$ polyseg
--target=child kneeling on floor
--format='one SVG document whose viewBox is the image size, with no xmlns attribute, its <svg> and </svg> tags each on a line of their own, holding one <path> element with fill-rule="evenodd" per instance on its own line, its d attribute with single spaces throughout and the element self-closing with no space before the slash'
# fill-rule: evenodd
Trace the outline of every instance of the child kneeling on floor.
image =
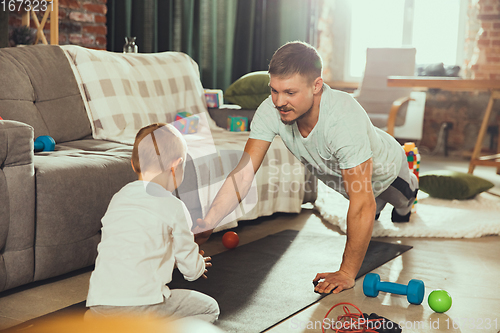
<svg viewBox="0 0 500 333">
<path fill-rule="evenodd" d="M 141 129 L 136 136 L 132 156 L 132 166 L 139 179 L 128 184 L 113 196 L 105 215 L 102 219 L 102 237 L 99 245 L 95 268 L 91 275 L 87 303 L 90 310 L 85 317 L 120 315 L 147 315 L 178 318 L 190 317 L 214 323 L 220 311 L 217 302 L 209 296 L 196 291 L 181 289 L 170 290 L 167 285 L 171 280 L 175 264 L 186 280 L 192 281 L 205 276 L 206 268 L 211 266 L 209 257 L 203 257 L 190 230 L 192 223 L 189 212 L 183 202 L 171 193 L 182 183 L 187 151 L 187 144 L 178 130 L 170 124 L 152 124 Z"/>
</svg>

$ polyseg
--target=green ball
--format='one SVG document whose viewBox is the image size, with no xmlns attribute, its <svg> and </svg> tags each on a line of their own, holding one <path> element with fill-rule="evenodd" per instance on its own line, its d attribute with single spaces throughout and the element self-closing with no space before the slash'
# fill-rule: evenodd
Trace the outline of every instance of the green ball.
<svg viewBox="0 0 500 333">
<path fill-rule="evenodd" d="M 431 309 L 438 313 L 443 313 L 447 311 L 451 308 L 452 302 L 452 298 L 448 292 L 444 290 L 434 290 L 429 294 L 428 299 L 428 303 Z"/>
</svg>

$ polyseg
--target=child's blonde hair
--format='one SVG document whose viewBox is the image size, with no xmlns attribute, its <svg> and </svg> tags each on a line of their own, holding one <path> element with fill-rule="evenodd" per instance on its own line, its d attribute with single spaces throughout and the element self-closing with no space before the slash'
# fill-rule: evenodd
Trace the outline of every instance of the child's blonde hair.
<svg viewBox="0 0 500 333">
<path fill-rule="evenodd" d="M 155 172 L 160 173 L 169 170 L 173 162 L 181 158 L 185 164 L 187 151 L 187 144 L 181 133 L 171 124 L 159 123 L 154 123 L 140 129 L 136 136 L 132 154 L 132 164 L 135 171 L 138 175 L 145 172 Z"/>
</svg>

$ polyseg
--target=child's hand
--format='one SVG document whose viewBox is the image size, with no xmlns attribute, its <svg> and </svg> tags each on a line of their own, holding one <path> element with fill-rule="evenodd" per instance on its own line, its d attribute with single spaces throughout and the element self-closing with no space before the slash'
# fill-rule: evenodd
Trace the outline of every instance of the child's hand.
<svg viewBox="0 0 500 333">
<path fill-rule="evenodd" d="M 205 262 L 205 267 L 204 274 L 202 276 L 205 280 L 206 279 L 208 278 L 205 273 L 209 272 L 208 271 L 207 268 L 210 267 L 212 267 L 212 263 L 209 261 L 211 261 L 211 257 L 203 257 L 203 258 Z M 200 255 L 204 256 L 204 251 L 202 250 L 199 251 Z"/>
</svg>

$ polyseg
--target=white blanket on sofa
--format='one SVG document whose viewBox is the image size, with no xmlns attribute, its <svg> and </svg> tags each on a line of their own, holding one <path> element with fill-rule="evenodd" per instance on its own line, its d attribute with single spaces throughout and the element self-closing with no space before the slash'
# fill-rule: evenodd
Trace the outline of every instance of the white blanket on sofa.
<svg viewBox="0 0 500 333">
<path fill-rule="evenodd" d="M 124 54 L 92 50 L 77 46 L 62 46 L 74 71 L 91 124 L 94 138 L 129 144 L 133 144 L 136 133 L 142 127 L 154 122 L 172 123 L 177 113 L 184 111 L 199 115 L 200 121 L 197 134 L 184 135 L 188 144 L 188 151 L 193 160 L 197 175 L 198 191 L 204 217 L 228 173 L 236 166 L 241 153 L 248 137 L 248 133 L 234 133 L 218 128 L 208 114 L 197 65 L 188 55 L 177 52 L 169 52 L 150 54 Z M 230 215 L 223 220 L 218 229 L 234 226 L 237 220 L 254 218 L 276 212 L 299 212 L 304 194 L 304 168 L 286 148 L 279 138 L 272 145 L 255 179 L 249 194 L 238 208 Z M 225 154 L 225 158 L 219 157 Z"/>
</svg>

